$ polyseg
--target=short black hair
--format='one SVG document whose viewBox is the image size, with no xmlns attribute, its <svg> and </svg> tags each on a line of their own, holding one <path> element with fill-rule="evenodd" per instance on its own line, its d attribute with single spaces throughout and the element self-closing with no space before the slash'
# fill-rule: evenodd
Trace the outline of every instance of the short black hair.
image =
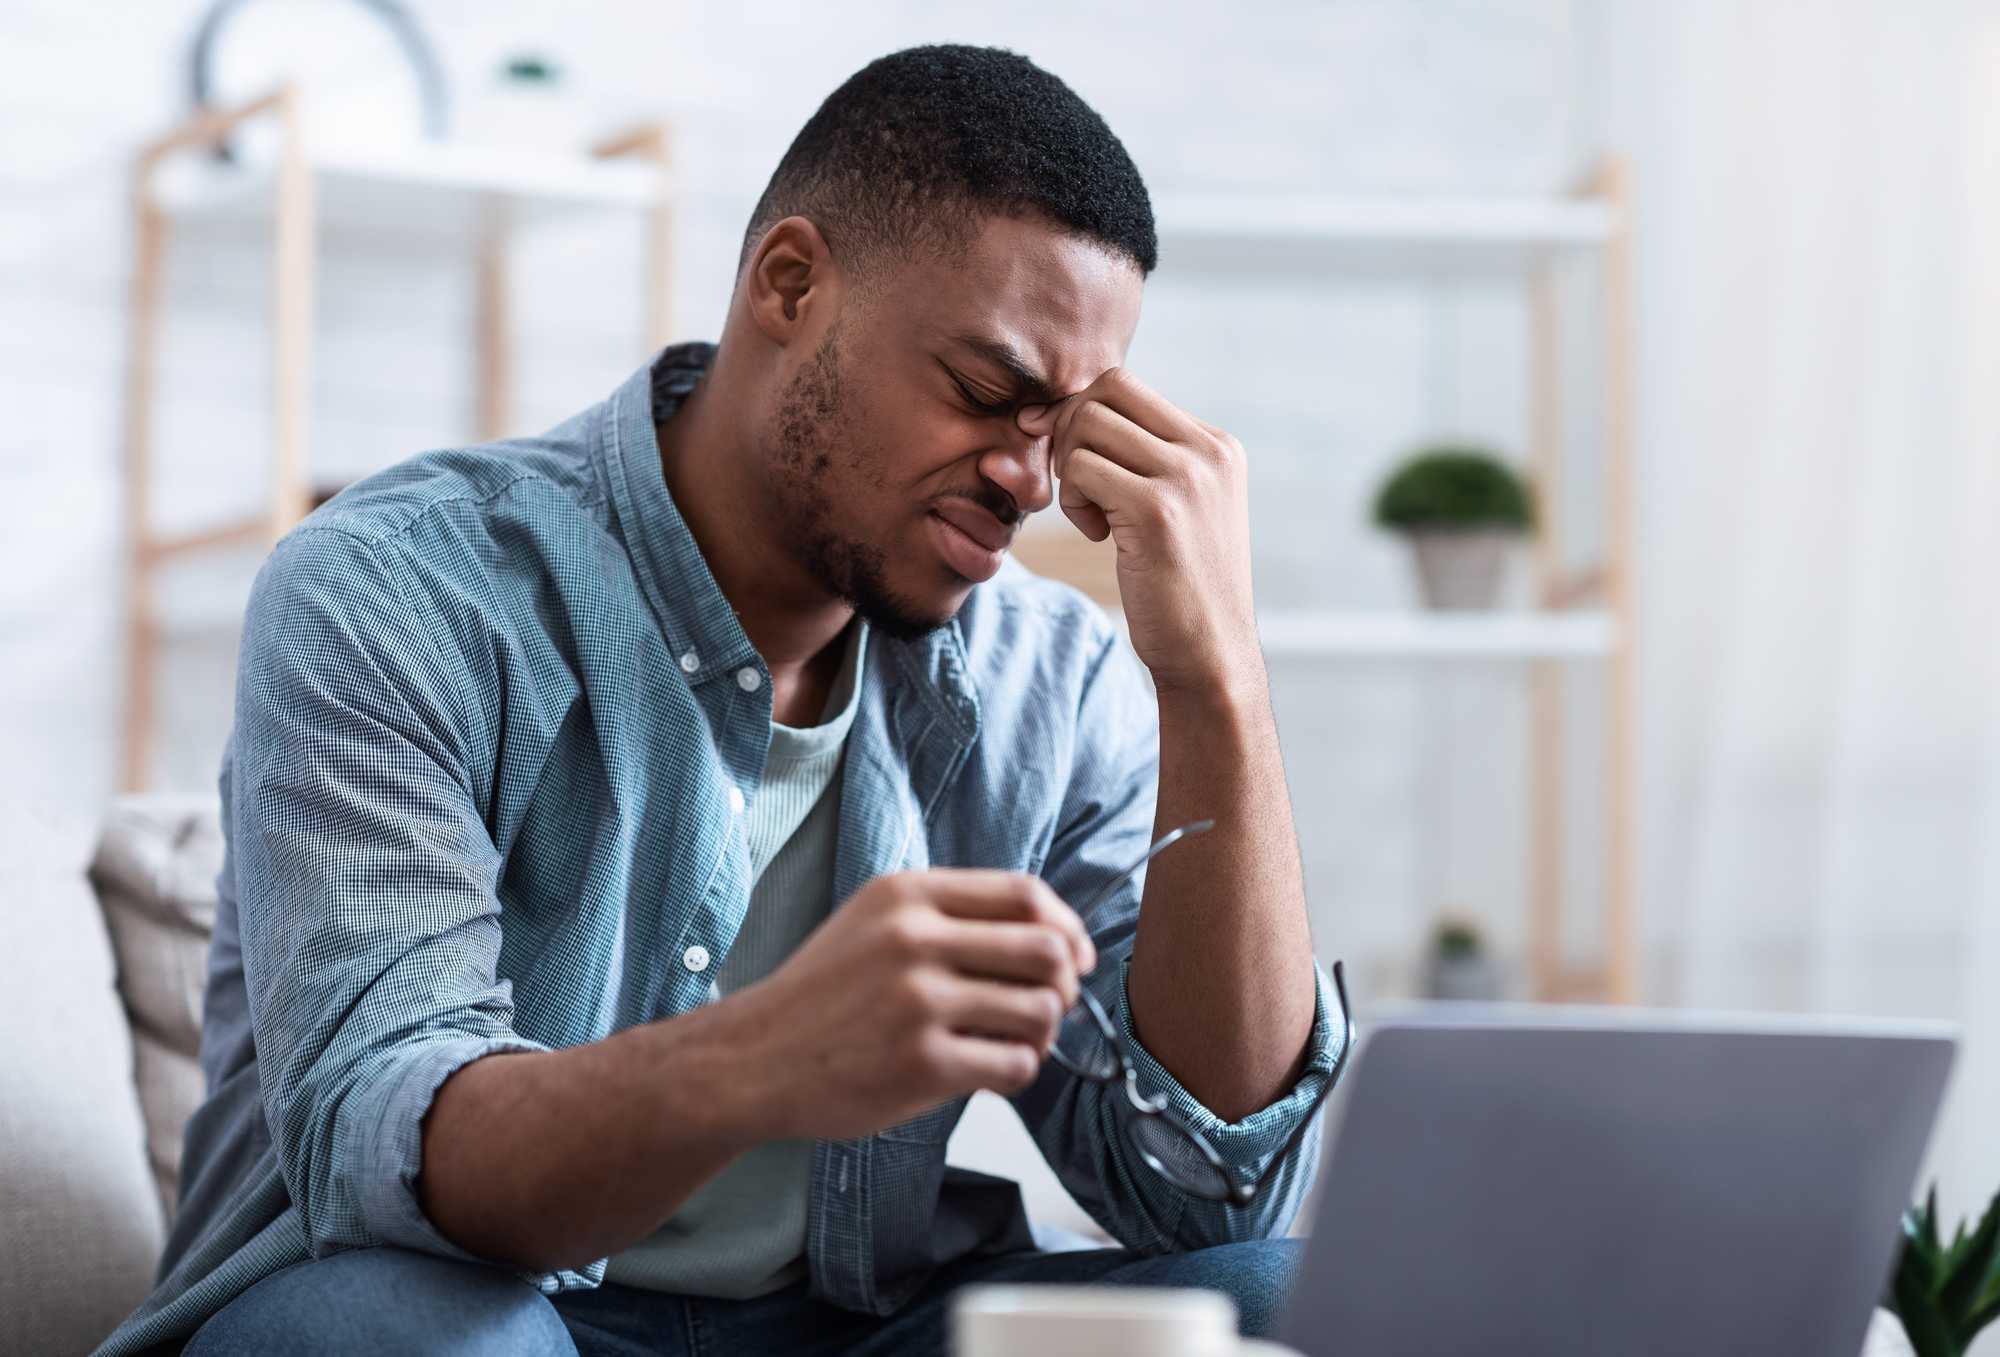
<svg viewBox="0 0 2000 1357">
<path fill-rule="evenodd" d="M 948 251 L 966 242 L 988 216 L 1037 214 L 1134 262 L 1145 276 L 1157 265 L 1156 231 L 1148 191 L 1126 149 L 1097 113 L 1057 77 L 1006 49 L 937 44 L 906 49 L 871 62 L 834 91 L 802 129 L 782 159 L 750 219 L 739 268 L 774 224 L 796 214 L 814 221 L 834 251 L 857 263 L 883 255 L 929 249 Z"/>
</svg>

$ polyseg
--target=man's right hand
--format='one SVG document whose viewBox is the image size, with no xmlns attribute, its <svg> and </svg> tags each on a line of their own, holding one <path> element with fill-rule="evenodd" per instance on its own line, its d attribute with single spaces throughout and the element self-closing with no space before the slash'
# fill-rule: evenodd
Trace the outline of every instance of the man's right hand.
<svg viewBox="0 0 2000 1357">
<path fill-rule="evenodd" d="M 1080 918 L 1038 877 L 995 871 L 940 869 L 879 878 L 864 886 L 772 974 L 714 1006 L 709 1040 L 721 1039 L 737 1056 L 740 1085 L 729 1091 L 729 1113 L 752 1141 L 788 1138 L 854 1138 L 895 1124 L 945 1100 L 983 1088 L 1011 1094 L 1035 1079 L 1064 1013 L 1078 998 L 1079 977 L 1095 967 L 1096 951 Z"/>
<path fill-rule="evenodd" d="M 1011 1094 L 1032 1081 L 1096 951 L 1079 917 L 1036 877 L 995 871 L 932 870 L 876 879 L 860 890 L 769 976 L 713 1004 L 562 1051 L 488 1056 L 462 1067 L 438 1089 L 425 1120 L 419 1198 L 428 1217 L 451 1241 L 479 1255 L 536 1270 L 582 1266 L 643 1239 L 746 1148 L 776 1139 L 856 1138 L 899 1123 L 939 1103 L 984 1087 Z"/>
</svg>

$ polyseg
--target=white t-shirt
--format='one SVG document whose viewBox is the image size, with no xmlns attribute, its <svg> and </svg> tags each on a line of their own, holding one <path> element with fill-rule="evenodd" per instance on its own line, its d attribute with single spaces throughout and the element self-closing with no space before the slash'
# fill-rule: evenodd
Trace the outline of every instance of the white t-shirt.
<svg viewBox="0 0 2000 1357">
<path fill-rule="evenodd" d="M 711 989 L 711 999 L 751 983 L 778 967 L 831 911 L 841 789 L 840 769 L 847 736 L 859 703 L 867 627 L 858 619 L 852 626 L 842 667 L 819 725 L 801 730 L 774 722 L 760 786 L 745 810 L 753 886 L 745 919 Z M 804 1277 L 807 1216 L 814 1146 L 812 1141 L 775 1141 L 750 1149 L 704 1187 L 651 1236 L 609 1259 L 606 1280 L 656 1291 L 743 1300 L 780 1289 Z"/>
</svg>

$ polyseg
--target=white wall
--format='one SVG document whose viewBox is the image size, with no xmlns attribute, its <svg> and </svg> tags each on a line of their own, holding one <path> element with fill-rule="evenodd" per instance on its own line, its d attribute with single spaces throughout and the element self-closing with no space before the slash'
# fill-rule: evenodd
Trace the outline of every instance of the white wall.
<svg viewBox="0 0 2000 1357">
<path fill-rule="evenodd" d="M 1983 1209 L 2000 1180 L 2000 777 L 2000 476 L 2000 7 L 1987 0 L 1680 0 L 1606 4 L 1603 113 L 1637 161 L 1641 335 L 1640 584 L 1644 876 L 1652 991 L 1706 1007 L 1896 1014 L 1955 1020 L 1964 1034 L 1953 1086 L 1927 1168 L 1951 1217 Z"/>
<path fill-rule="evenodd" d="M 575 93 L 543 122 L 582 135 L 662 113 L 675 122 L 686 191 L 679 270 L 681 334 L 715 333 L 745 217 L 785 144 L 827 91 L 869 58 L 916 41 L 955 40 L 1015 46 L 1069 80 L 1121 134 L 1157 194 L 1241 189 L 1535 190 L 1560 184 L 1584 161 L 1575 112 L 1579 60 L 1574 0 L 1353 0 L 1235 5 L 1060 3 L 719 5 L 418 0 L 413 6 L 445 55 L 458 100 L 456 135 L 491 141 L 522 133 L 492 75 L 506 54 L 530 49 L 554 57 Z M 0 44 L 15 75 L 0 92 L 0 577 L 0 791 L 17 791 L 87 821 L 112 785 L 119 647 L 120 384 L 128 255 L 124 178 L 135 147 L 181 114 L 184 51 L 202 6 L 194 0 L 10 0 L 0 8 Z M 1397 606 L 1410 594 L 1401 555 L 1362 524 L 1368 494 L 1387 461 L 1427 434 L 1473 433 L 1518 449 L 1523 439 L 1521 302 L 1505 288 L 1344 288 L 1327 280 L 1175 281 L 1170 262 L 1155 279 L 1131 364 L 1169 396 L 1240 434 L 1253 454 L 1259 589 L 1268 604 Z M 1419 940 L 1441 907 L 1484 911 L 1505 945 L 1519 939 L 1521 693 L 1511 671 L 1447 676 L 1399 665 L 1355 669 L 1291 662 L 1273 674 L 1323 954 L 1348 956 L 1364 994 L 1409 988 Z M 330 249 L 324 269 L 315 459 L 322 476 L 339 480 L 467 434 L 470 296 L 464 263 Z M 255 499 L 263 420 L 263 257 L 251 241 L 176 241 L 161 420 L 166 520 L 191 527 Z M 616 220 L 548 229 L 517 256 L 521 427 L 540 427 L 601 396 L 638 361 L 634 225 Z M 161 783 L 209 786 L 227 717 L 231 636 L 213 601 L 238 599 L 255 555 L 187 568 L 167 592 L 182 633 L 168 649 Z"/>
</svg>

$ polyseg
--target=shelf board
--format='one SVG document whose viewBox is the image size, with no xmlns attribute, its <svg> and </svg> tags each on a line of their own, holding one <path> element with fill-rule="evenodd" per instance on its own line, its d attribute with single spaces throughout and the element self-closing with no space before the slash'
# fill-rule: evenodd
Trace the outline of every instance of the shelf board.
<svg viewBox="0 0 2000 1357">
<path fill-rule="evenodd" d="M 1285 195 L 1242 195 L 1161 198 L 1156 206 L 1163 269 L 1172 273 L 1351 270 L 1512 269 L 1560 253 L 1601 247 L 1616 236 L 1622 224 L 1614 204 L 1599 198 L 1535 196 L 1486 197 Z"/>
<path fill-rule="evenodd" d="M 308 153 L 317 183 L 320 228 L 336 234 L 377 234 L 459 245 L 501 223 L 513 228 L 581 210 L 652 207 L 666 200 L 671 184 L 658 165 L 631 157 L 611 160 L 513 152 L 489 147 L 427 142 L 365 150 L 325 147 Z M 158 199 L 170 215 L 261 222 L 269 217 L 275 167 L 266 161 L 241 165 L 202 155 L 183 155 L 160 169 Z"/>
<path fill-rule="evenodd" d="M 1588 659 L 1609 656 L 1619 644 L 1617 620 L 1606 612 L 1426 612 L 1264 612 L 1259 617 L 1260 636 L 1267 658 L 1356 658 L 1446 660 Z"/>
</svg>

